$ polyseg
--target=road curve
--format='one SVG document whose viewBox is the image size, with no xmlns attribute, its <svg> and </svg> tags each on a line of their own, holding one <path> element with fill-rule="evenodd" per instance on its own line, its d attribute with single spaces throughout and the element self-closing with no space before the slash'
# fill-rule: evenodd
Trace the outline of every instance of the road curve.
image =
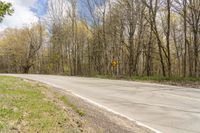
<svg viewBox="0 0 200 133">
<path fill-rule="evenodd" d="M 70 77 L 59 76 L 45 75 L 9 75 L 13 76 L 29 79 L 38 81 L 56 86 L 59 88 L 62 88 L 84 98 L 88 99 L 122 115 L 134 120 L 138 121 L 155 129 L 164 133 L 200 133 L 200 89 L 185 88 L 181 87 L 176 87 L 164 85 L 126 81 L 100 79 L 92 78 Z"/>
</svg>

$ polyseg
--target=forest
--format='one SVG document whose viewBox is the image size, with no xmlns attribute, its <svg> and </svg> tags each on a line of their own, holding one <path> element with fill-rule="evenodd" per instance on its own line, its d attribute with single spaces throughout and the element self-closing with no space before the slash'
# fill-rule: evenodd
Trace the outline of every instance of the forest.
<svg viewBox="0 0 200 133">
<path fill-rule="evenodd" d="M 200 0 L 81 0 L 81 4 L 81 8 L 84 8 L 84 12 L 77 11 L 80 7 L 77 3 L 77 0 L 48 0 L 46 16 L 38 17 L 38 22 L 22 28 L 9 28 L 0 32 L 0 73 L 23 73 L 46 74 L 56 74 L 76 76 L 111 75 L 118 76 L 138 76 L 189 77 L 200 77 Z"/>
</svg>

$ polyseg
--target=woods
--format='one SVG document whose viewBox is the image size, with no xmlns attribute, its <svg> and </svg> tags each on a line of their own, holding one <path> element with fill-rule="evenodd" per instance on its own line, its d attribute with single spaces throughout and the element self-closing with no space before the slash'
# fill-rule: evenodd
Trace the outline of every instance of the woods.
<svg viewBox="0 0 200 133">
<path fill-rule="evenodd" d="M 128 76 L 159 76 L 170 77 L 174 76 L 181 77 L 200 77 L 200 0 L 83 0 L 79 1 L 73 0 L 49 0 L 47 14 L 39 19 L 38 23 L 19 29 L 7 29 L 1 32 L 0 43 L 0 72 L 9 73 L 28 73 L 57 74 L 86 76 L 103 75 Z M 84 12 L 79 12 L 81 2 L 81 8 L 84 8 Z M 113 61 L 117 62 L 113 67 L 112 63 Z"/>
</svg>

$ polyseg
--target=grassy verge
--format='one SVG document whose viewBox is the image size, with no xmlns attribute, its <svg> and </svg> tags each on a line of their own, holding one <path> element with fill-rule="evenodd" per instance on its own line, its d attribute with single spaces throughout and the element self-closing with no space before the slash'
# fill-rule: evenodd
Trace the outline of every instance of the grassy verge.
<svg viewBox="0 0 200 133">
<path fill-rule="evenodd" d="M 101 75 L 95 75 L 97 76 L 93 76 L 97 78 L 110 79 L 115 79 L 124 80 L 122 79 L 126 80 L 137 81 L 152 82 L 166 84 L 181 86 L 187 86 L 191 87 L 198 88 L 200 87 L 200 78 L 187 77 L 183 78 L 185 77 L 170 77 L 154 76 L 149 76 L 151 77 L 145 76 L 133 76 L 131 77 L 127 76 L 115 77 L 108 75 L 105 76 Z"/>
<path fill-rule="evenodd" d="M 148 80 L 146 81 L 150 80 L 150 81 L 165 82 L 169 81 L 176 82 L 199 82 L 200 80 L 200 78 L 195 78 L 189 77 L 183 78 L 185 77 L 166 77 L 154 76 L 150 77 L 144 76 L 145 77 L 140 76 L 142 77 L 138 76 L 133 77 L 129 78 L 132 80 L 141 80 L 145 81 Z"/>
<path fill-rule="evenodd" d="M 47 87 L 39 84 L 27 82 L 17 78 L 7 77 L 0 77 L 0 132 L 30 132 L 28 133 L 37 132 L 53 132 L 51 133 L 57 132 L 61 133 L 64 132 L 68 132 L 79 131 L 78 127 L 77 122 L 73 122 L 71 119 L 71 115 L 73 112 L 70 113 L 63 110 L 57 103 L 61 103 L 63 102 L 67 103 L 68 108 L 72 108 L 72 110 L 82 116 L 84 115 L 84 112 L 80 111 L 76 106 L 67 101 L 67 100 L 63 95 L 59 100 L 55 102 L 48 96 L 47 97 L 45 92 L 51 95 L 55 95 L 49 91 Z"/>
</svg>

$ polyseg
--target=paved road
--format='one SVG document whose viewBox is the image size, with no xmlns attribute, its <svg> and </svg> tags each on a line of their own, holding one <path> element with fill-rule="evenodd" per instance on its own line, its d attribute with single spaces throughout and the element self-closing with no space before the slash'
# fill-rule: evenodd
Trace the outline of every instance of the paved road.
<svg viewBox="0 0 200 133">
<path fill-rule="evenodd" d="M 154 84 L 123 81 L 110 80 L 89 78 L 71 77 L 56 76 L 38 75 L 12 75 L 15 76 L 30 79 L 39 81 L 60 87 L 93 101 L 110 109 L 128 117 L 128 118 L 136 120 L 153 128 L 165 133 L 200 133 L 200 89 L 183 88 L 179 87 L 166 86 Z"/>
</svg>

